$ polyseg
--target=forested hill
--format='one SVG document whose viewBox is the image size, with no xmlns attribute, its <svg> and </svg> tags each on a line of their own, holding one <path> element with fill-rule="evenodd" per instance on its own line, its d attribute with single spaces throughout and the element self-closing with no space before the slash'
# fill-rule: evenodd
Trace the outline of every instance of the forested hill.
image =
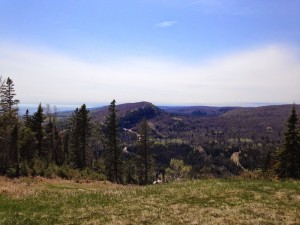
<svg viewBox="0 0 300 225">
<path fill-rule="evenodd" d="M 148 112 L 152 112 L 154 113 L 150 115 L 159 115 L 161 112 L 162 114 L 162 110 L 155 106 L 151 103 L 147 102 L 139 102 L 135 103 L 130 103 L 120 104 L 116 106 L 118 116 L 123 116 L 134 111 L 144 111 L 145 113 L 146 118 L 147 116 L 148 115 L 150 117 L 147 113 Z M 108 114 L 108 110 L 109 106 L 103 106 L 105 107 L 95 108 L 91 109 L 90 112 L 93 118 L 96 119 L 103 120 L 106 115 Z"/>
<path fill-rule="evenodd" d="M 117 112 L 118 117 L 119 115 L 120 121 L 120 126 L 123 128 L 130 128 L 140 122 L 143 118 L 150 119 L 154 118 L 161 115 L 165 114 L 165 112 L 151 103 L 147 102 L 139 102 L 135 103 L 131 103 L 121 104 L 116 106 Z M 93 120 L 96 121 L 100 122 L 104 121 L 104 120 L 108 113 L 108 106 L 104 106 L 106 107 L 97 108 L 90 110 L 91 115 Z"/>
<path fill-rule="evenodd" d="M 160 108 L 171 114 L 184 115 L 201 116 L 205 117 L 214 116 L 218 116 L 226 112 L 240 107 L 224 107 L 204 106 L 160 106 Z"/>
<path fill-rule="evenodd" d="M 139 102 L 135 103 L 130 103 L 120 104 L 116 106 L 121 128 L 134 128 L 144 117 L 149 120 L 153 124 L 152 128 L 165 134 L 163 136 L 175 138 L 182 138 L 179 136 L 184 136 L 186 132 L 197 130 L 197 132 L 202 129 L 210 132 L 221 131 L 228 138 L 236 136 L 255 139 L 264 138 L 264 136 L 268 136 L 274 140 L 279 141 L 285 125 L 287 117 L 293 105 L 276 105 L 257 107 L 221 107 L 199 106 L 156 106 L 148 102 Z M 108 113 L 108 106 L 90 109 L 90 113 L 93 121 L 98 122 L 103 122 Z M 59 113 L 59 117 L 69 117 L 73 113 L 70 111 Z M 296 105 L 296 109 L 300 112 L 300 105 Z M 177 137 L 170 133 L 179 132 Z"/>
</svg>

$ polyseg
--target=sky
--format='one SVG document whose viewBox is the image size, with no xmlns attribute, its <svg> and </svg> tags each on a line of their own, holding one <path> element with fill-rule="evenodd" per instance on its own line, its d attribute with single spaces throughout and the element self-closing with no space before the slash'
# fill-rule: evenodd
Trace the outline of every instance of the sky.
<svg viewBox="0 0 300 225">
<path fill-rule="evenodd" d="M 17 97 L 23 104 L 37 104 L 41 102 L 56 105 L 77 105 L 85 103 L 89 106 L 104 105 L 108 104 L 114 99 L 119 103 L 146 101 L 159 105 L 240 105 L 300 103 L 300 0 L 294 0 L 119 0 L 53 0 L 49 1 L 31 0 L 0 0 L 0 76 L 9 77 L 14 81 Z"/>
</svg>

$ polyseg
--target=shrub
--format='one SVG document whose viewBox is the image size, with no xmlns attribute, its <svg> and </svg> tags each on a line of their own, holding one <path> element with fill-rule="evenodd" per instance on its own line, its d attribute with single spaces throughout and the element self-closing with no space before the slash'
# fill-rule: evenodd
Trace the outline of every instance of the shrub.
<svg viewBox="0 0 300 225">
<path fill-rule="evenodd" d="M 43 176 L 45 175 L 45 171 L 46 167 L 45 162 L 39 159 L 34 159 L 33 162 L 32 175 L 35 176 L 39 176 L 37 175 Z"/>
<path fill-rule="evenodd" d="M 33 171 L 32 170 L 29 166 L 26 160 L 24 162 L 23 160 L 20 164 L 20 176 L 27 176 L 31 175 Z"/>
<path fill-rule="evenodd" d="M 8 169 L 7 169 L 6 173 L 8 177 L 12 178 L 16 176 L 16 168 L 12 168 L 12 167 Z"/>
<path fill-rule="evenodd" d="M 45 169 L 44 176 L 48 178 L 54 178 L 58 176 L 59 168 L 57 165 L 53 164 L 49 164 L 47 168 Z"/>
<path fill-rule="evenodd" d="M 191 170 L 191 166 L 185 165 L 183 161 L 184 160 L 172 159 L 171 158 L 170 166 L 171 167 L 166 170 L 167 174 L 167 175 L 170 179 L 174 180 L 187 177 L 189 176 Z"/>
</svg>

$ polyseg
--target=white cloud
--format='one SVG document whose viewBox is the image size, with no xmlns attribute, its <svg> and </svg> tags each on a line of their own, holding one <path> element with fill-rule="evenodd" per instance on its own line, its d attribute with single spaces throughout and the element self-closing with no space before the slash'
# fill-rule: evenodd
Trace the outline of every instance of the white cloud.
<svg viewBox="0 0 300 225">
<path fill-rule="evenodd" d="M 211 105 L 218 104 L 224 105 L 253 102 L 288 103 L 300 103 L 300 59 L 289 49 L 278 46 L 269 46 L 233 54 L 224 57 L 212 59 L 195 64 L 173 62 L 165 59 L 142 57 L 130 57 L 110 62 L 89 63 L 77 60 L 60 54 L 20 47 L 15 45 L 0 45 L 0 75 L 14 79 L 17 95 L 22 103 L 79 104 L 84 103 L 108 103 L 114 98 L 119 102 L 132 102 L 145 100 L 158 104 L 184 104 L 188 105 L 201 104 Z"/>
<path fill-rule="evenodd" d="M 172 26 L 176 24 L 178 22 L 174 20 L 172 21 L 164 21 L 157 24 L 156 26 L 160 28 L 164 28 Z"/>
</svg>

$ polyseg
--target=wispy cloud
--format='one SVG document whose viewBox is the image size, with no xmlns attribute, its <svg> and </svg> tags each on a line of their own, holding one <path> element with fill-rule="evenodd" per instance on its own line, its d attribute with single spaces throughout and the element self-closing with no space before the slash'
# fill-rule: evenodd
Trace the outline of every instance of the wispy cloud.
<svg viewBox="0 0 300 225">
<path fill-rule="evenodd" d="M 159 104 L 184 104 L 188 105 L 201 104 L 211 105 L 216 104 L 225 105 L 252 102 L 283 102 L 287 103 L 300 102 L 300 91 L 299 87 L 300 79 L 300 60 L 294 52 L 281 46 L 267 46 L 237 53 L 195 64 L 173 62 L 166 59 L 159 59 L 155 56 L 151 58 L 143 56 L 135 57 L 129 56 L 120 60 L 98 63 L 92 63 L 76 60 L 71 57 L 53 53 L 11 45 L 0 45 L 0 76 L 10 76 L 15 81 L 17 96 L 23 103 L 41 103 L 57 104 L 106 103 L 115 98 L 119 102 L 132 102 L 144 100 Z"/>
<path fill-rule="evenodd" d="M 171 21 L 164 21 L 157 24 L 155 25 L 160 28 L 166 28 L 174 25 L 179 22 L 175 21 L 177 20 L 173 20 Z"/>
</svg>

